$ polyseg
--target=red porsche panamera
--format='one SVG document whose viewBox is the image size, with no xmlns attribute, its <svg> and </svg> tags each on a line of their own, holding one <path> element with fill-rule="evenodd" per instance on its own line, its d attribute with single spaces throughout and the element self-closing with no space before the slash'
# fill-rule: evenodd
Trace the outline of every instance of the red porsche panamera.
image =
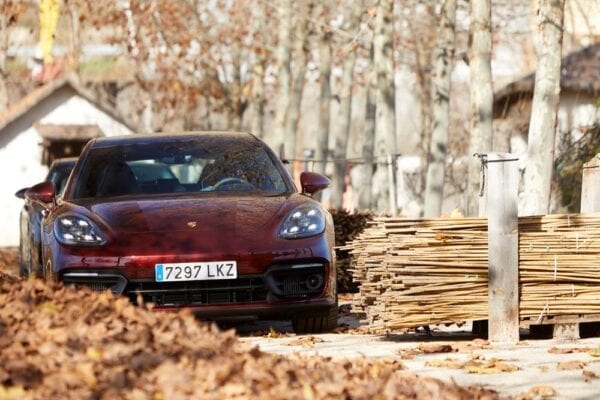
<svg viewBox="0 0 600 400">
<path fill-rule="evenodd" d="M 334 234 L 331 215 L 309 196 L 328 186 L 328 178 L 306 171 L 301 175 L 302 193 L 298 192 L 281 162 L 264 143 L 252 135 L 243 133 L 194 132 L 174 135 L 140 135 L 92 140 L 82 152 L 63 195 L 57 199 L 51 183 L 41 183 L 27 190 L 26 197 L 47 204 L 48 212 L 42 223 L 42 253 L 45 278 L 126 295 L 134 301 L 141 299 L 165 310 L 188 307 L 206 317 L 256 316 L 291 320 L 295 331 L 317 332 L 335 328 L 337 314 L 335 257 L 333 252 Z"/>
</svg>

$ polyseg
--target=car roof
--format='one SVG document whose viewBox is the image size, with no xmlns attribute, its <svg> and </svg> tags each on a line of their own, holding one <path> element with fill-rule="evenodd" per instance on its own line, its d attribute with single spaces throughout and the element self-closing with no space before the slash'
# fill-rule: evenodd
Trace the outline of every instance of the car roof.
<svg viewBox="0 0 600 400">
<path fill-rule="evenodd" d="M 245 132 L 211 131 L 191 131 L 193 132 L 171 133 L 130 134 L 132 135 L 95 138 L 92 144 L 92 148 L 107 148 L 116 146 L 129 145 L 155 144 L 168 143 L 186 142 L 191 139 L 203 137 L 210 138 L 214 138 L 233 139 L 237 141 L 260 142 L 253 134 Z"/>
</svg>

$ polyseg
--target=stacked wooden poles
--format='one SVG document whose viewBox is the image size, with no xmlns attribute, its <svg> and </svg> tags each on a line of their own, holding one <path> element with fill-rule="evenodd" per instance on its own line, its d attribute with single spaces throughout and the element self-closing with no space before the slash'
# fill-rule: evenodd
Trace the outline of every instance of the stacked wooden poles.
<svg viewBox="0 0 600 400">
<path fill-rule="evenodd" d="M 379 217 L 358 238 L 345 247 L 353 256 L 353 279 L 361 284 L 353 302 L 353 310 L 362 315 L 373 331 L 388 331 L 442 323 L 454 323 L 487 318 L 487 279 L 488 257 L 486 220 L 482 218 L 429 219 L 413 220 Z M 591 214 L 534 216 L 519 219 L 519 252 L 520 318 L 541 319 L 556 315 L 600 313 L 600 213 Z"/>
</svg>

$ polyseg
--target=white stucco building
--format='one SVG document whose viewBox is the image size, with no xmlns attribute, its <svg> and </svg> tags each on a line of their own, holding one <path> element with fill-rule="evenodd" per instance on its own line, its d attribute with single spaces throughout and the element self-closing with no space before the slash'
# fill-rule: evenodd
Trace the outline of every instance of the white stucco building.
<svg viewBox="0 0 600 400">
<path fill-rule="evenodd" d="M 93 94 L 82 87 L 73 78 L 63 77 L 38 88 L 0 114 L 0 180 L 2 189 L 0 191 L 0 220 L 2 224 L 0 231 L 0 247 L 19 245 L 19 214 L 24 202 L 13 194 L 20 189 L 38 183 L 44 179 L 48 171 L 48 166 L 53 159 L 65 156 L 76 156 L 87 141 L 96 136 L 112 136 L 132 133 L 132 129 L 109 109 L 98 102 Z"/>
</svg>

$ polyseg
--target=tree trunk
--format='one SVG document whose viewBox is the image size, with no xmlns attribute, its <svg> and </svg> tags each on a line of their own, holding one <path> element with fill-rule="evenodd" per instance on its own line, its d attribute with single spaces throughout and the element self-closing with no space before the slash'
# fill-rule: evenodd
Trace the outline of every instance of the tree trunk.
<svg viewBox="0 0 600 400">
<path fill-rule="evenodd" d="M 81 52 L 80 29 L 80 15 L 77 4 L 70 0 L 67 4 L 67 8 L 69 20 L 69 31 L 68 66 L 70 70 L 78 74 L 79 72 L 79 63 Z"/>
<path fill-rule="evenodd" d="M 435 73 L 432 90 L 433 129 L 429 152 L 429 160 L 427 172 L 424 213 L 426 217 L 439 217 L 442 210 L 443 192 L 445 177 L 445 167 L 447 151 L 449 119 L 449 105 L 451 86 L 452 63 L 454 54 L 456 4 L 456 0 L 445 0 L 442 6 L 438 35 L 438 45 L 434 55 Z"/>
<path fill-rule="evenodd" d="M 252 91 L 251 95 L 252 109 L 251 132 L 261 138 L 264 136 L 265 104 L 266 104 L 265 93 L 265 73 L 267 65 L 267 56 L 266 49 L 262 46 L 257 46 L 254 52 L 254 59 L 252 69 Z M 265 41 L 268 34 L 266 24 L 267 18 L 264 6 L 259 6 L 257 13 L 253 16 L 254 30 L 254 35 L 258 37 L 260 41 Z"/>
<path fill-rule="evenodd" d="M 276 102 L 275 119 L 273 128 L 266 133 L 265 139 L 277 155 L 282 155 L 281 153 L 284 140 L 286 113 L 289 101 L 290 83 L 291 42 L 292 0 L 279 0 L 276 2 L 278 13 L 279 23 L 278 34 L 278 43 L 276 55 L 278 70 L 278 84 Z"/>
<path fill-rule="evenodd" d="M 319 39 L 319 69 L 320 73 L 319 124 L 316 139 L 315 157 L 317 161 L 315 164 L 315 171 L 322 174 L 325 174 L 328 156 L 329 146 L 330 104 L 331 106 L 331 86 L 330 82 L 331 72 L 331 39 L 332 33 L 327 25 L 322 27 Z M 322 14 L 322 21 L 328 14 L 328 10 L 323 7 Z"/>
<path fill-rule="evenodd" d="M 9 41 L 9 31 L 8 21 L 9 15 L 4 11 L 0 16 L 0 114 L 7 109 L 9 104 L 7 82 L 7 68 L 6 64 Z"/>
<path fill-rule="evenodd" d="M 389 155 L 395 156 L 397 147 L 396 142 L 395 99 L 393 29 L 393 0 L 377 0 L 377 14 L 375 22 L 374 43 L 374 63 L 377 75 L 376 110 L 376 126 L 375 153 L 377 165 L 373 179 L 373 198 L 376 208 L 380 212 L 391 212 L 393 206 L 390 202 L 390 194 L 389 175 L 386 161 Z"/>
<path fill-rule="evenodd" d="M 562 48 L 562 36 L 565 0 L 538 0 L 537 5 L 537 18 L 538 23 L 535 41 L 537 64 L 531 116 L 528 134 L 528 156 L 525 173 L 524 206 L 523 215 L 545 214 L 549 212 L 552 173 L 553 171 L 555 142 L 560 89 L 560 75 Z"/>
<path fill-rule="evenodd" d="M 245 110 L 245 101 L 243 93 L 243 86 L 241 74 L 241 49 L 237 44 L 232 47 L 232 54 L 233 60 L 232 64 L 233 72 L 233 77 L 231 85 L 230 83 L 231 90 L 229 91 L 231 111 L 230 127 L 234 130 L 241 131 L 242 127 L 243 114 Z"/>
<path fill-rule="evenodd" d="M 310 17 L 312 13 L 313 3 L 309 2 L 306 6 L 303 1 L 298 4 L 301 7 L 295 31 L 293 43 L 293 49 L 295 56 L 294 65 L 292 69 L 291 91 L 286 116 L 285 138 L 286 150 L 286 156 L 292 158 L 298 158 L 296 146 L 298 139 L 297 133 L 299 122 L 301 108 L 301 104 L 305 82 L 306 68 L 309 50 L 308 36 L 310 21 Z"/>
<path fill-rule="evenodd" d="M 491 72 L 491 53 L 492 49 L 491 30 L 491 0 L 471 0 L 470 13 L 471 18 L 470 27 L 470 43 L 469 56 L 471 76 L 470 89 L 470 100 L 471 106 L 470 125 L 469 162 L 466 210 L 468 215 L 478 215 L 479 206 L 480 176 L 480 162 L 478 158 L 471 156 L 475 153 L 486 153 L 492 151 L 492 124 L 493 92 Z"/>
<path fill-rule="evenodd" d="M 370 54 L 370 70 L 368 74 L 366 111 L 364 133 L 362 136 L 363 141 L 361 156 L 363 163 L 354 168 L 352 176 L 352 185 L 357 197 L 356 203 L 359 209 L 364 210 L 373 209 L 372 198 L 372 181 L 374 169 L 373 159 L 374 155 L 375 131 L 376 107 L 377 77 L 374 62 L 374 49 L 371 45 Z"/>
<path fill-rule="evenodd" d="M 356 58 L 356 52 L 355 48 L 350 48 L 345 56 L 343 60 L 343 65 L 342 80 L 340 94 L 340 105 L 337 129 L 335 135 L 334 160 L 334 172 L 332 178 L 331 207 L 335 209 L 342 208 L 343 204 L 344 183 L 346 172 L 346 160 L 348 141 L 350 135 L 353 80 L 353 76 Z M 348 31 L 353 32 L 357 31 L 359 27 L 362 11 L 363 1 L 354 1 L 352 4 L 351 14 L 349 20 Z"/>
<path fill-rule="evenodd" d="M 266 58 L 263 52 L 256 55 L 256 59 L 253 68 L 252 100 L 253 104 L 253 109 L 251 127 L 251 132 L 259 137 L 263 137 L 264 135 L 265 96 L 265 87 L 264 83 L 266 63 Z"/>
</svg>

